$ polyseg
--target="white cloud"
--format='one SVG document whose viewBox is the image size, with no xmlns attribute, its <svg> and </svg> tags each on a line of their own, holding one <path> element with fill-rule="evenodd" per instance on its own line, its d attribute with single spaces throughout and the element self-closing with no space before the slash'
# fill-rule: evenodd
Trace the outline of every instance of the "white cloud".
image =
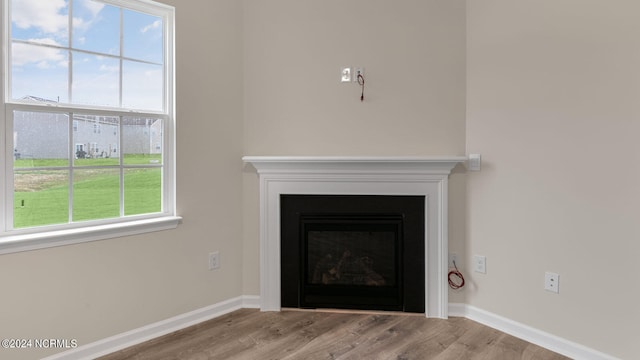
<svg viewBox="0 0 640 360">
<path fill-rule="evenodd" d="M 40 69 L 48 69 L 52 68 L 52 64 L 46 61 L 41 61 L 36 63 L 36 67 Z"/>
<path fill-rule="evenodd" d="M 35 64 L 40 68 L 48 68 L 62 65 L 66 63 L 66 57 L 63 51 L 53 48 L 42 46 L 38 46 L 19 43 L 14 43 L 12 46 L 12 66 L 22 66 L 28 64 Z M 32 39 L 30 40 L 50 45 L 60 45 L 51 39 Z"/>
<path fill-rule="evenodd" d="M 108 66 L 103 64 L 103 65 L 100 66 L 100 71 L 105 72 L 119 73 L 119 66 Z"/>
<path fill-rule="evenodd" d="M 100 11 L 104 8 L 105 4 L 94 1 L 88 0 L 80 0 L 81 5 L 89 11 L 92 15 L 92 17 L 96 17 Z"/>
<path fill-rule="evenodd" d="M 141 32 L 144 33 L 148 32 L 149 30 L 161 28 L 162 22 L 161 20 L 157 20 L 153 22 L 153 23 L 146 26 L 141 29 Z"/>
<path fill-rule="evenodd" d="M 73 17 L 73 23 L 74 29 L 81 29 L 85 30 L 90 27 L 97 18 L 99 14 L 105 6 L 104 4 L 89 0 L 75 0 L 76 2 L 74 9 L 79 7 L 87 11 L 82 11 L 84 17 Z"/>
<path fill-rule="evenodd" d="M 79 28 L 83 29 L 88 27 L 90 24 L 90 22 L 88 23 L 83 19 L 79 17 L 75 17 L 74 16 L 72 26 L 73 24 L 74 29 Z"/>
<path fill-rule="evenodd" d="M 66 30 L 68 26 L 68 16 L 63 10 L 67 5 L 65 0 L 21 0 L 12 2 L 12 19 L 14 24 L 19 28 L 24 29 L 35 28 L 47 34 L 56 34 Z"/>
</svg>

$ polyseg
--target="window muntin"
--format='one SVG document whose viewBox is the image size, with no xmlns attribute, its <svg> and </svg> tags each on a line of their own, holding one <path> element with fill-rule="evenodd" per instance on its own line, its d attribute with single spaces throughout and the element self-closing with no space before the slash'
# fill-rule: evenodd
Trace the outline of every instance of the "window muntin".
<svg viewBox="0 0 640 360">
<path fill-rule="evenodd" d="M 3 0 L 4 12 L 11 28 L 4 28 L 3 40 L 11 45 L 3 63 L 9 74 L 6 79 L 3 127 L 13 132 L 13 141 L 7 137 L 4 145 L 6 156 L 1 160 L 9 178 L 0 183 L 5 185 L 8 203 L 4 206 L 2 232 L 32 229 L 39 232 L 56 228 L 81 227 L 146 218 L 174 215 L 173 170 L 165 164 L 173 164 L 172 69 L 172 34 L 173 8 L 143 0 L 69 0 L 50 2 L 35 0 Z"/>
</svg>

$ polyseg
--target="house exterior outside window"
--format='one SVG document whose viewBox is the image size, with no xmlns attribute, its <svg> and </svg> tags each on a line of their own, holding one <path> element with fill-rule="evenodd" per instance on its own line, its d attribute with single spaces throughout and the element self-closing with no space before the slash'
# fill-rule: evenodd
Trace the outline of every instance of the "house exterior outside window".
<svg viewBox="0 0 640 360">
<path fill-rule="evenodd" d="M 174 7 L 146 0 L 66 0 L 42 6 L 42 0 L 0 0 L 2 4 L 2 42 L 5 49 L 1 62 L 4 72 L 2 77 L 0 124 L 9 136 L 0 137 L 0 164 L 4 170 L 0 180 L 0 187 L 4 194 L 0 211 L 0 253 L 99 239 L 176 227 L 180 219 L 175 212 L 175 138 L 174 83 Z"/>
</svg>

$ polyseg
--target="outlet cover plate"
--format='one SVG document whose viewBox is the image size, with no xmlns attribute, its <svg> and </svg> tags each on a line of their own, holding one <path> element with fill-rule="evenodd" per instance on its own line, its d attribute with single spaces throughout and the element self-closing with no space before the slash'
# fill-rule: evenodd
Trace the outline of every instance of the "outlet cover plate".
<svg viewBox="0 0 640 360">
<path fill-rule="evenodd" d="M 209 270 L 215 270 L 220 268 L 220 255 L 218 251 L 214 252 L 209 253 Z"/>
<path fill-rule="evenodd" d="M 544 289 L 551 292 L 558 293 L 559 293 L 559 275 L 556 273 L 549 272 L 545 272 L 545 274 Z"/>
<path fill-rule="evenodd" d="M 484 256 L 478 255 L 474 255 L 473 262 L 474 260 L 474 271 L 479 273 L 486 274 L 486 257 Z"/>
</svg>

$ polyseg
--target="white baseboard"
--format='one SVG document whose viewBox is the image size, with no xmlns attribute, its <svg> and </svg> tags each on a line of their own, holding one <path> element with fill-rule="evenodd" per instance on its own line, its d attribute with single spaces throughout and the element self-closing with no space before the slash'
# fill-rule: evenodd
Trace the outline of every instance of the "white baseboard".
<svg viewBox="0 0 640 360">
<path fill-rule="evenodd" d="M 43 360 L 69 360 L 94 359 L 152 339 L 223 315 L 242 308 L 260 308 L 260 296 L 240 296 L 228 300 L 129 331 L 44 358 Z M 475 307 L 466 304 L 456 303 L 449 303 L 449 316 L 464 317 L 558 353 L 577 360 L 619 360 L 619 359 L 556 336 Z"/>
<path fill-rule="evenodd" d="M 69 360 L 92 359 L 109 354 L 114 352 L 149 340 L 223 315 L 242 308 L 259 308 L 259 296 L 240 296 L 164 320 L 104 339 L 44 358 L 43 360 Z"/>
<path fill-rule="evenodd" d="M 260 309 L 260 296 L 256 295 L 243 295 L 245 296 L 241 296 L 243 302 L 243 306 L 241 307 L 245 308 Z"/>
<path fill-rule="evenodd" d="M 584 346 L 517 322 L 475 307 L 470 305 L 458 303 L 449 303 L 449 316 L 460 317 L 464 317 L 490 327 L 563 355 L 576 360 L 619 360 L 619 359 Z"/>
</svg>

